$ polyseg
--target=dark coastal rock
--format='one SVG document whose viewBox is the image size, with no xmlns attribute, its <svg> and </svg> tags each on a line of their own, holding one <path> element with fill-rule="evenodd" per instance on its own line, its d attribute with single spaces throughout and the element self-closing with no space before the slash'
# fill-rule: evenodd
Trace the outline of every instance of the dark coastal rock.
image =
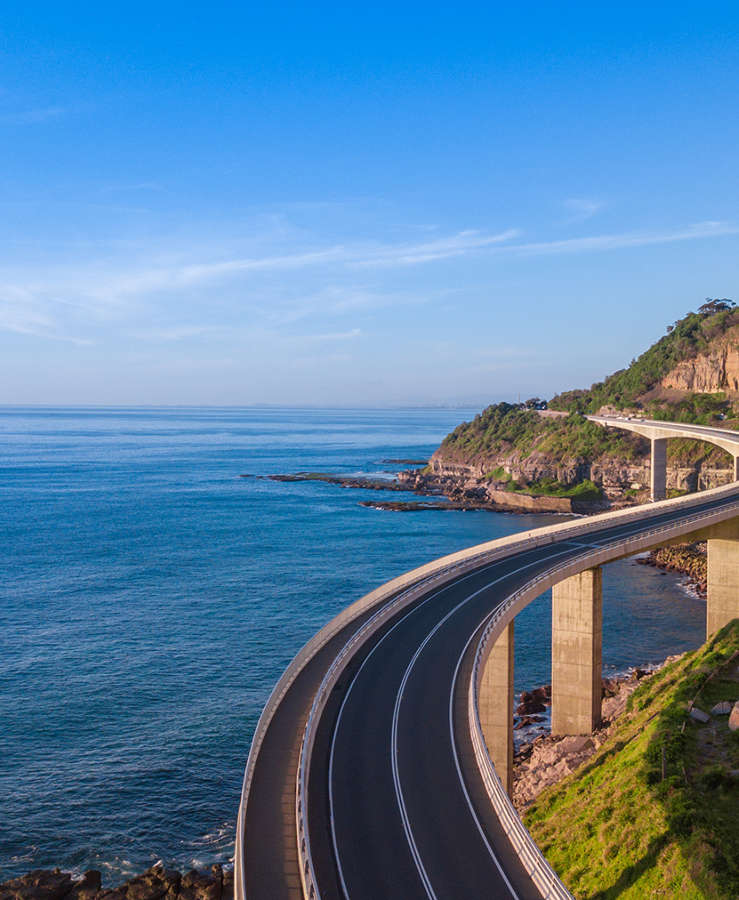
<svg viewBox="0 0 739 900">
<path fill-rule="evenodd" d="M 84 874 L 81 879 L 75 882 L 71 891 L 67 896 L 67 900 L 92 900 L 97 897 L 101 890 L 101 873 L 96 870 L 88 870 Z"/>
<path fill-rule="evenodd" d="M 358 506 L 386 511 L 401 512 L 423 511 L 430 510 L 456 510 L 473 508 L 466 504 L 452 503 L 445 501 L 359 501 Z"/>
<path fill-rule="evenodd" d="M 514 726 L 514 730 L 518 730 L 530 725 L 540 723 L 545 721 L 544 716 L 534 715 L 525 715 L 518 718 Z"/>
<path fill-rule="evenodd" d="M 222 900 L 233 900 L 234 894 L 234 874 L 233 869 L 223 870 L 222 885 Z"/>
<path fill-rule="evenodd" d="M 551 685 L 545 685 L 536 688 L 531 691 L 526 691 L 522 692 L 520 701 L 515 711 L 518 716 L 529 716 L 533 714 L 544 712 L 547 707 L 551 705 Z"/>
<path fill-rule="evenodd" d="M 59 870 L 35 870 L 23 876 L 0 884 L 0 900 L 233 900 L 233 870 L 224 871 L 220 865 L 214 865 L 207 871 L 192 870 L 184 875 L 158 864 L 114 888 L 102 889 L 100 872 L 93 870 L 87 871 L 80 879 Z"/>
<path fill-rule="evenodd" d="M 705 542 L 692 542 L 657 548 L 647 555 L 636 559 L 637 564 L 651 566 L 666 571 L 672 571 L 686 575 L 690 584 L 700 596 L 705 596 L 707 591 L 707 558 Z"/>
<path fill-rule="evenodd" d="M 13 879 L 0 885 L 0 900 L 61 900 L 69 894 L 73 887 L 72 875 L 56 870 L 34 870 L 18 878 Z"/>
<path fill-rule="evenodd" d="M 126 886 L 126 894 L 127 900 L 163 900 L 161 899 L 172 900 L 178 896 L 181 879 L 180 873 L 173 870 L 168 870 L 159 865 L 155 865 L 141 875 L 129 880 Z"/>
<path fill-rule="evenodd" d="M 257 476 L 258 479 L 265 479 L 273 481 L 290 483 L 301 482 L 319 482 L 346 488 L 387 491 L 408 491 L 408 487 L 400 484 L 394 479 L 371 478 L 364 476 L 343 476 L 324 473 L 301 472 L 292 474 L 277 474 L 266 476 Z"/>
<path fill-rule="evenodd" d="M 219 867 L 212 867 L 220 871 L 208 873 L 191 870 L 182 877 L 179 896 L 183 900 L 221 900 L 222 884 L 222 874 Z"/>
</svg>

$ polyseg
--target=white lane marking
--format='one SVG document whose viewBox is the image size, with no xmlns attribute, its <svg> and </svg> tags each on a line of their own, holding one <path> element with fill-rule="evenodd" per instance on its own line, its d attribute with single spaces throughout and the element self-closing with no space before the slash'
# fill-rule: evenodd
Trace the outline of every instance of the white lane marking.
<svg viewBox="0 0 739 900">
<path fill-rule="evenodd" d="M 470 601 L 496 584 L 534 566 L 541 564 L 544 560 L 539 559 L 526 564 L 495 579 L 469 595 L 452 609 L 436 624 L 416 650 L 404 674 L 396 700 L 394 711 L 391 744 L 391 753 L 394 783 L 404 828 L 422 879 L 428 880 L 428 876 L 422 864 L 412 832 L 402 792 L 398 764 L 397 729 L 400 706 L 408 679 L 420 654 L 432 638 L 451 616 Z M 483 837 L 484 841 L 495 864 L 503 878 L 512 896 L 518 900 L 518 896 L 512 887 L 490 845 Z M 560 555 L 564 555 L 573 552 L 569 549 L 547 555 L 547 560 Z M 477 829 L 482 833 L 481 825 L 472 810 Z M 462 785 L 466 795 L 466 789 L 462 780 Z M 427 890 L 432 890 L 429 883 Z"/>
<path fill-rule="evenodd" d="M 399 626 L 408 618 L 423 607 L 427 603 L 436 598 L 451 588 L 456 587 L 463 582 L 480 575 L 481 569 L 461 577 L 450 584 L 445 585 L 422 600 L 405 613 L 382 637 L 373 647 L 361 664 L 351 681 L 341 704 L 332 736 L 329 760 L 329 799 L 330 821 L 334 852 L 342 888 L 345 898 L 350 899 L 342 867 L 339 853 L 334 814 L 333 791 L 333 770 L 336 740 L 345 706 L 360 674 L 375 652 L 392 633 Z M 525 569 L 543 561 L 535 560 L 521 568 Z M 519 569 L 502 576 L 504 578 L 517 573 Z M 488 583 L 483 590 L 491 586 L 501 579 Z M 501 561 L 496 560 L 487 567 L 498 565 Z M 561 555 L 570 551 L 563 551 L 555 555 Z M 428 889 L 424 881 L 424 888 Z"/>
<path fill-rule="evenodd" d="M 345 897 L 349 900 L 349 896 L 340 861 L 333 808 L 333 767 L 336 738 L 345 706 L 356 681 L 362 670 L 371 657 L 383 642 L 402 622 L 429 602 L 450 588 L 455 587 L 464 581 L 481 574 L 479 569 L 456 580 L 430 595 L 412 608 L 388 630 L 367 655 L 352 679 L 341 705 L 332 736 L 329 765 L 329 801 L 332 838 L 337 867 Z M 469 807 L 471 811 L 477 827 L 480 832 L 494 862 L 508 884 L 499 862 L 485 837 L 482 827 L 475 813 L 460 771 L 454 743 L 452 743 L 455 755 L 455 762 L 462 787 Z M 637 533 L 642 530 L 639 526 L 645 523 L 629 523 L 615 528 L 616 537 Z M 537 560 L 512 571 L 485 586 L 489 587 L 501 580 L 543 561 Z M 451 611 L 453 613 L 474 596 L 474 593 Z M 547 559 L 556 556 L 562 555 L 572 551 L 567 550 L 556 554 L 547 555 Z M 497 560 L 489 565 L 495 565 L 505 560 Z M 575 542 L 563 541 L 563 543 L 571 544 Z M 622 529 L 626 529 L 626 534 L 622 534 Z M 473 637 L 478 629 L 473 630 Z M 457 676 L 458 669 L 455 673 L 455 681 Z"/>
<path fill-rule="evenodd" d="M 454 582 L 441 588 L 428 596 L 403 615 L 382 637 L 369 652 L 352 679 L 342 702 L 332 736 L 329 763 L 329 797 L 330 819 L 334 852 L 341 882 L 345 897 L 350 900 L 340 860 L 333 808 L 333 768 L 336 739 L 344 709 L 353 688 L 364 667 L 375 652 L 389 635 L 409 617 L 427 603 L 434 599 L 450 588 L 457 585 L 461 582 L 480 575 L 479 570 L 462 577 Z"/>
<path fill-rule="evenodd" d="M 489 615 L 487 615 L 470 636 L 457 662 L 452 682 L 449 704 L 449 719 L 450 739 L 459 781 L 472 817 L 483 840 L 500 873 L 513 896 L 517 896 L 509 880 L 499 862 L 489 842 L 472 803 L 461 769 L 454 733 L 453 712 L 454 697 L 459 670 L 463 659 L 468 650 L 470 644 Z"/>
</svg>

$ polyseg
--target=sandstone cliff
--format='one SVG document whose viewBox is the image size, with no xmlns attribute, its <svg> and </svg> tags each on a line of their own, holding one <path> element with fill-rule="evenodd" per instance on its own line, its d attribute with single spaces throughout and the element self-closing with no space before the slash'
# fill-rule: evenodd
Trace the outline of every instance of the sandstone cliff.
<svg viewBox="0 0 739 900">
<path fill-rule="evenodd" d="M 662 378 L 660 383 L 663 388 L 686 393 L 712 393 L 723 392 L 730 396 L 739 396 L 739 326 L 734 326 L 712 344 L 709 350 L 694 357 L 683 361 Z"/>
</svg>

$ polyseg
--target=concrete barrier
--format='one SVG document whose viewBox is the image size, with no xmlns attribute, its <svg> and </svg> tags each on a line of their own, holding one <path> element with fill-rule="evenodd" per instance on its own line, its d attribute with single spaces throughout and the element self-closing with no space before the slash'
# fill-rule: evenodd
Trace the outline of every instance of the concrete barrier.
<svg viewBox="0 0 739 900">
<path fill-rule="evenodd" d="M 477 766 L 495 812 L 525 869 L 543 896 L 549 898 L 572 898 L 569 893 L 547 861 L 520 819 L 496 771 L 485 743 L 480 717 L 480 692 L 485 664 L 496 641 L 521 610 L 545 591 L 560 582 L 583 571 L 643 550 L 669 539 L 687 534 L 739 515 L 739 501 L 717 510 L 682 519 L 628 538 L 620 538 L 595 550 L 589 550 L 566 562 L 554 566 L 532 579 L 503 602 L 489 620 L 482 634 L 475 653 L 468 693 L 468 722 Z"/>
<path fill-rule="evenodd" d="M 339 632 L 363 616 L 371 613 L 370 619 L 347 643 L 327 671 L 324 682 L 341 672 L 350 658 L 347 648 L 354 652 L 390 617 L 432 588 L 453 581 L 461 575 L 513 553 L 546 545 L 558 540 L 584 535 L 601 527 L 642 520 L 669 511 L 685 511 L 710 499 L 728 498 L 739 494 L 739 484 L 735 483 L 696 494 L 623 510 L 614 511 L 523 532 L 477 545 L 440 558 L 417 568 L 382 585 L 351 604 L 319 631 L 299 652 L 279 679 L 266 704 L 256 728 L 246 766 L 238 814 L 234 860 L 236 900 L 246 900 L 245 872 L 247 848 L 246 813 L 250 788 L 258 756 L 265 736 L 277 708 L 304 667 Z M 316 719 L 309 716 L 301 750 L 301 770 L 308 771 L 305 763 L 306 735 L 311 742 Z M 305 845 L 302 854 L 311 869 L 308 838 L 304 823 L 297 828 L 303 837 L 298 839 L 299 851 L 304 837 Z M 296 815 L 299 807 L 301 820 L 305 815 L 305 791 L 307 787 L 304 781 L 297 788 L 303 795 L 296 802 Z M 320 712 L 316 702 L 321 694 L 320 688 L 314 703 L 314 713 Z M 340 669 L 333 667 L 340 662 Z"/>
</svg>

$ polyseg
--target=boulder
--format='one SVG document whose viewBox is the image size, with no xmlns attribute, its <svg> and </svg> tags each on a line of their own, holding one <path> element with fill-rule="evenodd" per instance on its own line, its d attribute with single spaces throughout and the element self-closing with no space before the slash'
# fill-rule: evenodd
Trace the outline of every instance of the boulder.
<svg viewBox="0 0 739 900">
<path fill-rule="evenodd" d="M 22 876 L 6 882 L 0 888 L 0 900 L 61 900 L 69 893 L 73 886 L 72 876 L 68 873 L 64 873 L 57 869 L 52 870 L 34 870 Z"/>
<path fill-rule="evenodd" d="M 739 730 L 739 701 L 734 703 L 734 704 L 730 714 L 728 723 L 730 731 L 735 731 Z"/>
<path fill-rule="evenodd" d="M 94 870 L 87 870 L 80 879 L 76 880 L 71 891 L 67 896 L 67 900 L 93 900 L 97 897 L 101 890 L 101 875 L 100 871 Z"/>
<path fill-rule="evenodd" d="M 234 876 L 233 869 L 223 869 L 222 892 L 222 900 L 233 900 L 234 894 Z"/>
<path fill-rule="evenodd" d="M 732 701 L 723 701 L 714 705 L 714 706 L 711 710 L 711 714 L 715 716 L 720 715 L 730 715 L 733 705 Z"/>
<path fill-rule="evenodd" d="M 174 900 L 179 892 L 181 877 L 180 873 L 173 870 L 167 870 L 160 864 L 156 864 L 142 874 L 129 880 L 125 885 L 127 900 L 160 900 L 164 898 L 168 900 Z"/>
<path fill-rule="evenodd" d="M 693 706 L 689 712 L 690 717 L 694 720 L 704 724 L 710 721 L 710 716 L 702 710 L 697 707 Z"/>
<path fill-rule="evenodd" d="M 221 900 L 222 874 L 219 867 L 212 867 L 218 872 L 200 872 L 193 869 L 182 877 L 179 894 L 180 900 Z"/>
<path fill-rule="evenodd" d="M 534 714 L 544 712 L 547 706 L 551 704 L 551 685 L 545 685 L 530 691 L 523 691 L 521 695 L 520 701 L 516 709 L 516 714 L 520 716 L 525 716 Z"/>
<path fill-rule="evenodd" d="M 545 720 L 543 716 L 535 715 L 525 715 L 519 717 L 514 726 L 514 730 L 520 729 L 529 725 L 544 722 Z"/>
</svg>

